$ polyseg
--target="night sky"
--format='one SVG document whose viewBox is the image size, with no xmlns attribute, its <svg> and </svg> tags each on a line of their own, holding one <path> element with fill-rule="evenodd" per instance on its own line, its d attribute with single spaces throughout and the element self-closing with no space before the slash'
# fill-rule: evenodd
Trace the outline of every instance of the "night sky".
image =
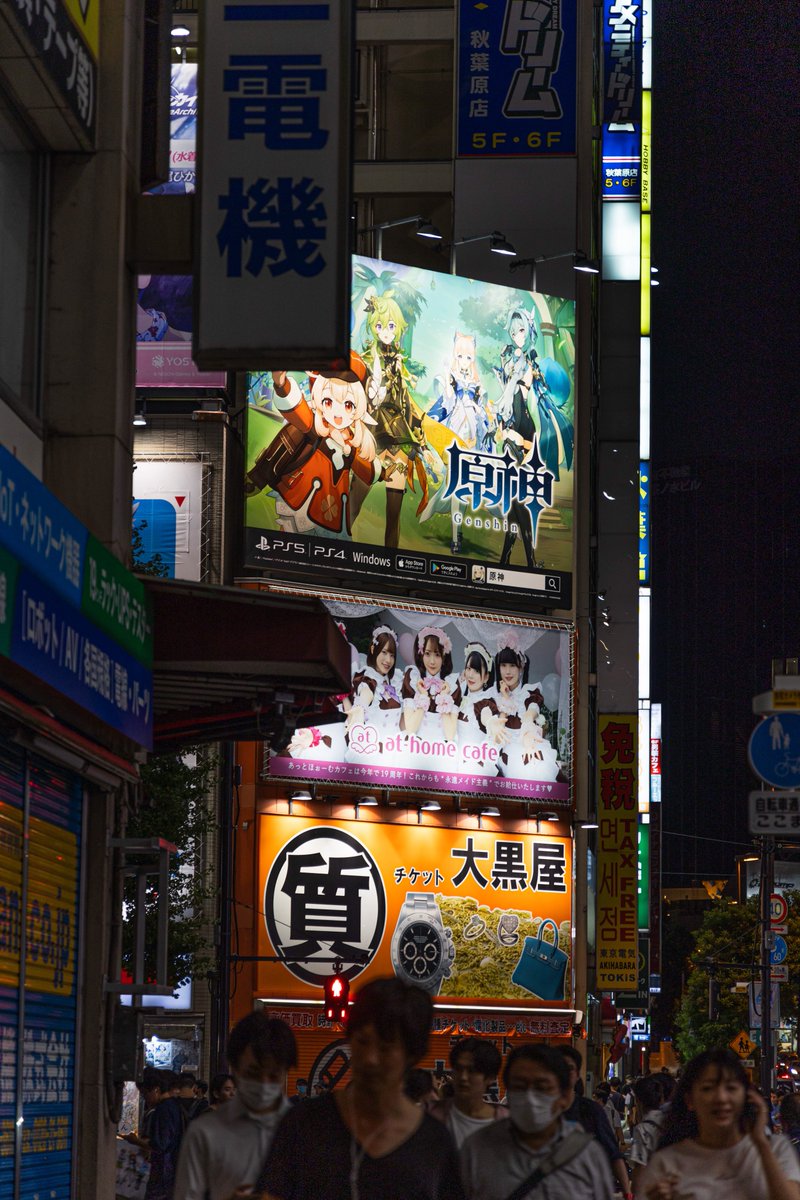
<svg viewBox="0 0 800 1200">
<path fill-rule="evenodd" d="M 747 765 L 745 745 L 755 722 L 750 698 L 769 687 L 771 657 L 800 653 L 800 421 L 796 375 L 798 308 L 797 66 L 790 9 L 784 5 L 657 0 L 654 12 L 653 259 L 660 283 L 653 296 L 652 339 L 653 369 L 653 698 L 664 704 L 664 886 L 727 876 L 750 843 L 746 822 L 747 793 L 758 785 Z"/>
</svg>

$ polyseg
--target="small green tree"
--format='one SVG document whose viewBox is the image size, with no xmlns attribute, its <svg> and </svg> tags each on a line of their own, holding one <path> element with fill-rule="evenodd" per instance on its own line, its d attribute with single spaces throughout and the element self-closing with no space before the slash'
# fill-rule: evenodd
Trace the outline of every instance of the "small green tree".
<svg viewBox="0 0 800 1200">
<path fill-rule="evenodd" d="M 689 974 L 675 1022 L 675 1040 L 683 1062 L 705 1050 L 728 1045 L 741 1030 L 749 1028 L 748 993 L 730 991 L 738 981 L 759 981 L 761 930 L 758 897 L 741 905 L 726 901 L 718 901 L 705 913 L 702 926 L 694 936 L 694 946 L 689 958 Z M 788 892 L 788 955 L 790 985 L 782 985 L 780 989 L 781 1016 L 796 1015 L 798 973 L 800 969 L 800 893 Z M 712 969 L 719 986 L 718 1017 L 710 1021 L 708 1011 L 709 975 Z M 722 963 L 742 964 L 734 967 L 722 967 Z"/>
<path fill-rule="evenodd" d="M 179 852 L 171 857 L 169 891 L 169 982 L 175 986 L 205 974 L 214 963 L 214 948 L 209 943 L 204 905 L 215 893 L 213 865 L 205 860 L 205 840 L 216 824 L 208 799 L 218 760 L 204 751 L 197 750 L 174 754 L 153 755 L 141 771 L 143 790 L 141 803 L 128 819 L 127 836 L 134 838 L 161 837 L 175 845 Z M 146 979 L 155 977 L 157 902 L 156 878 L 150 877 L 146 902 L 146 944 L 145 959 Z M 134 948 L 133 925 L 135 898 L 135 881 L 131 878 L 126 882 L 123 936 L 123 968 L 132 973 Z"/>
</svg>

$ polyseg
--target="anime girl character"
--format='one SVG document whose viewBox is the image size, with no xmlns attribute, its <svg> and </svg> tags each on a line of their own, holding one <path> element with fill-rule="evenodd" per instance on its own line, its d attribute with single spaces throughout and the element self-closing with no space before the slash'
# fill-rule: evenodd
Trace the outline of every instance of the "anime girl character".
<svg viewBox="0 0 800 1200">
<path fill-rule="evenodd" d="M 458 718 L 458 732 L 462 744 L 485 742 L 487 735 L 497 746 L 506 737 L 503 719 L 484 702 L 493 696 L 494 676 L 494 662 L 489 650 L 480 642 L 471 642 L 466 646 L 464 664 L 459 680 L 461 688 L 461 700 Z M 493 761 L 485 761 L 470 757 L 470 769 L 484 771 L 493 775 L 497 773 L 497 764 Z"/>
<path fill-rule="evenodd" d="M 414 666 L 407 668 L 404 674 L 401 692 L 403 699 L 403 724 L 406 732 L 414 734 L 422 732 L 434 736 L 441 730 L 447 742 L 455 740 L 458 718 L 458 707 L 461 701 L 461 689 L 457 676 L 453 674 L 452 645 L 450 638 L 440 627 L 426 626 L 419 633 L 415 641 Z"/>
<path fill-rule="evenodd" d="M 387 293 L 367 300 L 366 341 L 362 352 L 371 372 L 368 385 L 369 409 L 375 424 L 375 438 L 386 494 L 385 547 L 397 547 L 399 543 L 401 509 L 406 486 L 414 490 L 415 473 L 422 491 L 422 504 L 426 503 L 428 487 L 425 460 L 427 448 L 422 428 L 422 415 L 412 400 L 410 391 L 411 379 L 400 343 L 407 326 L 407 322 L 396 300 Z M 352 520 L 358 515 L 367 491 L 363 481 L 354 485 L 352 497 Z"/>
<path fill-rule="evenodd" d="M 394 683 L 397 659 L 397 634 L 388 626 L 383 625 L 376 628 L 373 632 L 366 658 L 366 667 L 353 676 L 351 703 L 347 719 L 347 727 L 368 723 L 374 726 L 381 733 L 385 731 L 397 732 L 402 711 L 402 701 L 400 693 Z"/>
<path fill-rule="evenodd" d="M 523 652 L 513 631 L 507 631 L 499 636 L 495 661 L 495 685 L 493 694 L 475 704 L 478 723 L 491 734 L 496 744 L 503 747 L 501 758 L 504 774 L 519 778 L 533 774 L 537 779 L 554 780 L 559 776 L 560 767 L 555 750 L 546 739 L 547 723 L 541 710 L 544 703 L 540 684 L 528 684 L 529 660 Z"/>
<path fill-rule="evenodd" d="M 537 433 L 539 454 L 547 470 L 558 480 L 562 462 L 569 470 L 573 457 L 573 433 L 571 425 L 550 392 L 539 364 L 535 344 L 537 331 L 535 312 L 517 308 L 510 314 L 507 325 L 509 342 L 501 353 L 500 367 L 496 372 L 505 389 L 497 406 L 500 429 L 498 440 L 502 449 L 506 448 L 519 463 L 531 453 Z M 536 567 L 534 530 L 530 510 L 524 505 L 514 500 L 509 511 L 509 525 L 499 560 L 501 565 L 508 565 L 516 538 L 515 526 L 519 529 L 528 568 Z"/>
<path fill-rule="evenodd" d="M 434 391 L 437 397 L 427 416 L 449 429 L 464 447 L 471 450 L 489 450 L 491 433 L 487 398 L 479 377 L 476 360 L 476 337 L 456 331 L 454 335 L 450 370 L 447 380 L 438 375 L 434 381 Z M 454 495 L 450 500 L 452 531 L 451 550 L 455 553 L 460 553 L 462 543 L 461 524 L 456 516 L 464 506 Z M 441 497 L 447 485 L 443 484 L 420 515 L 420 521 L 426 520 L 437 511 L 442 511 L 445 503 Z"/>
<path fill-rule="evenodd" d="M 350 489 L 352 476 L 368 488 L 381 476 L 381 465 L 369 426 L 376 424 L 368 411 L 365 385 L 369 373 L 363 359 L 351 351 L 350 367 L 331 372 L 310 373 L 311 391 L 307 400 L 296 383 L 285 371 L 273 371 L 274 403 L 287 425 L 260 455 L 247 476 L 246 490 L 249 494 L 268 486 L 277 492 L 276 510 L 279 526 L 284 531 L 305 534 L 322 529 L 327 536 L 347 537 L 351 535 Z"/>
</svg>

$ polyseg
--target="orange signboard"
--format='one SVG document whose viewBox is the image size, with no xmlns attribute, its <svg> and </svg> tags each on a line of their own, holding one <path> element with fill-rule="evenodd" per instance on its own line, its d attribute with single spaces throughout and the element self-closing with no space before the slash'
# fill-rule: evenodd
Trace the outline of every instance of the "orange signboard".
<svg viewBox="0 0 800 1200">
<path fill-rule="evenodd" d="M 636 744 L 638 722 L 635 714 L 600 715 L 598 727 L 598 811 L 599 819 L 596 911 L 597 915 L 596 945 L 597 949 L 596 985 L 600 991 L 636 990 L 638 977 L 637 916 L 637 777 Z"/>
<path fill-rule="evenodd" d="M 262 815 L 259 830 L 259 955 L 278 955 L 284 961 L 258 964 L 258 990 L 264 1000 L 320 999 L 323 979 L 332 973 L 337 959 L 356 987 L 370 979 L 393 974 L 426 989 L 438 1002 L 562 1008 L 572 1006 L 572 858 L 569 838 L 458 828 L 330 820 Z"/>
</svg>

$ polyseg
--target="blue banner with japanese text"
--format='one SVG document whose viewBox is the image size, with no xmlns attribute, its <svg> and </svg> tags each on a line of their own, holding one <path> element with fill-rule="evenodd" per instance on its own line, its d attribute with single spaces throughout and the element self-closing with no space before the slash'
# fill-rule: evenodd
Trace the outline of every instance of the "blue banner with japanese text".
<svg viewBox="0 0 800 1200">
<path fill-rule="evenodd" d="M 576 151 L 576 72 L 577 18 L 576 5 L 558 0 L 493 0 L 492 4 L 461 0 L 459 11 L 457 93 L 458 157 L 479 156 L 510 157 L 520 155 L 571 155 Z"/>
</svg>

